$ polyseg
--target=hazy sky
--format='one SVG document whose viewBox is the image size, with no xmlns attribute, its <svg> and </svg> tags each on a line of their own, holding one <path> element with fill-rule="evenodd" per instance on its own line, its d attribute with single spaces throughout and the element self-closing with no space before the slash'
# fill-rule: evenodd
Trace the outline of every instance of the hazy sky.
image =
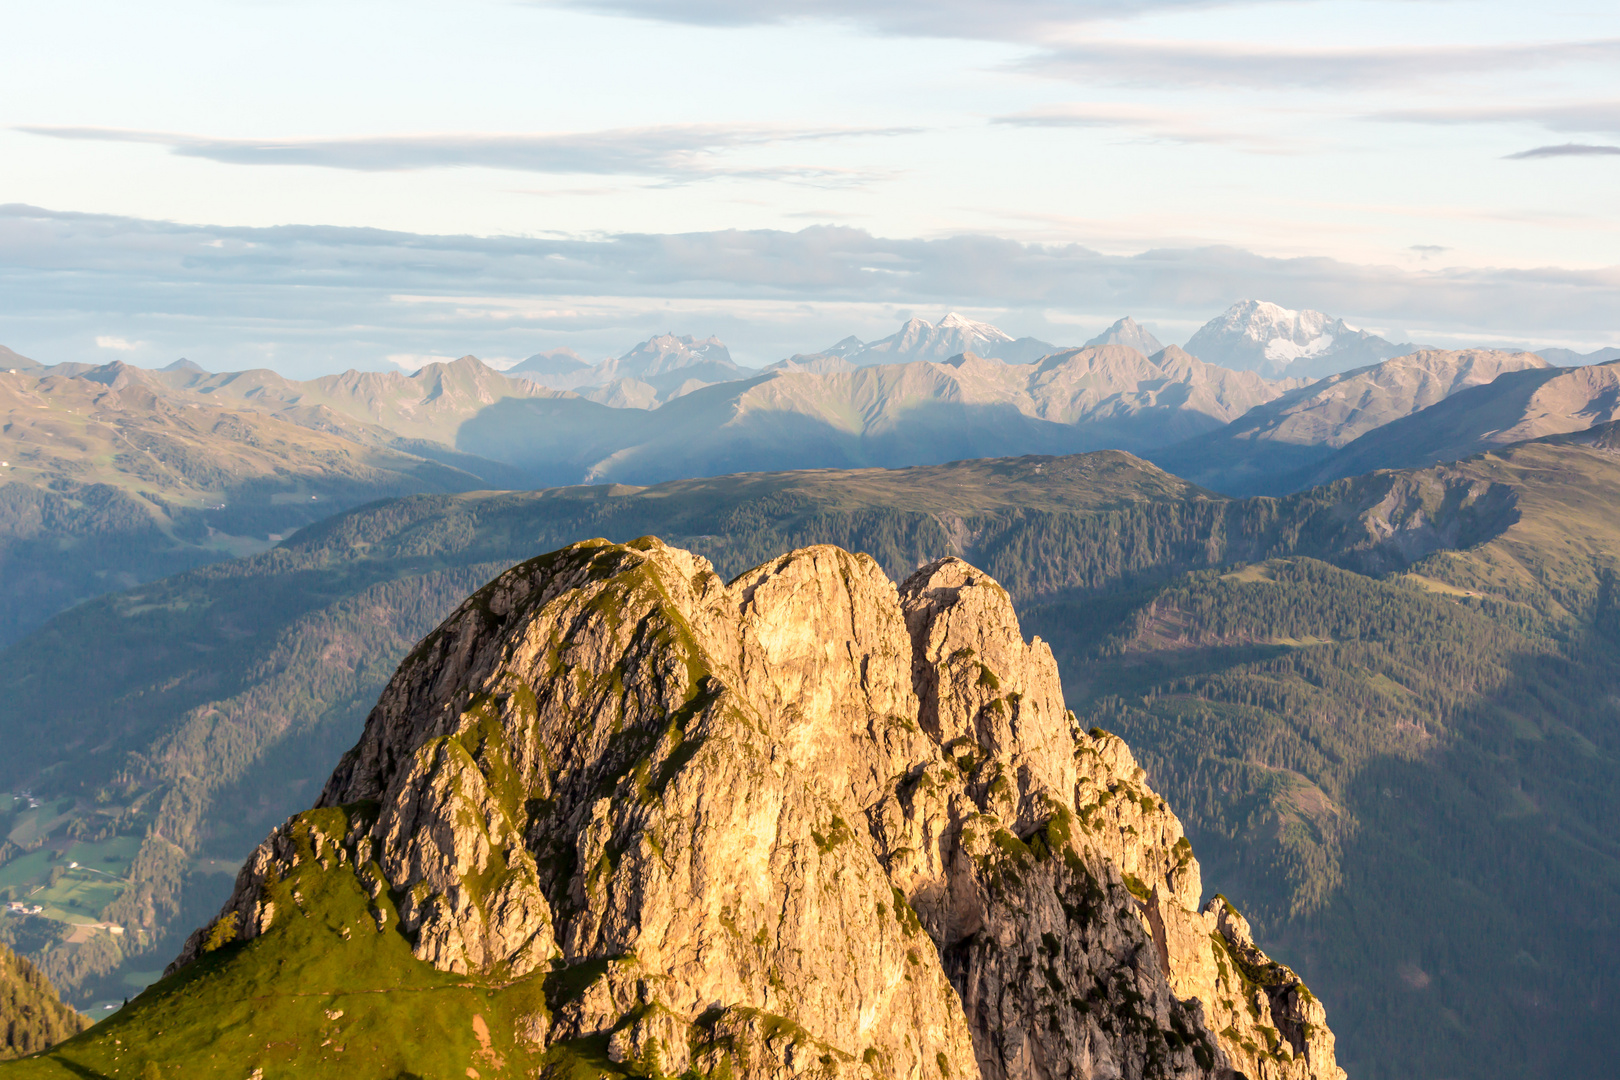
<svg viewBox="0 0 1620 1080">
<path fill-rule="evenodd" d="M 24 2 L 0 0 L 8 44 L 0 140 L 0 342 L 39 358 L 162 363 L 184 354 L 214 369 L 268 364 L 296 374 L 467 352 L 508 360 L 560 344 L 603 356 L 658 330 L 722 335 L 745 363 L 823 347 L 847 332 L 879 337 L 911 313 L 934 319 L 952 308 L 1061 343 L 1078 341 L 1128 312 L 1176 341 L 1240 296 L 1321 309 L 1375 329 L 1437 343 L 1612 344 L 1620 339 L 1620 5 L 1610 0 L 1329 0 L 1313 3 L 1206 3 L 1171 0 L 825 0 L 575 0 L 571 2 Z"/>
</svg>

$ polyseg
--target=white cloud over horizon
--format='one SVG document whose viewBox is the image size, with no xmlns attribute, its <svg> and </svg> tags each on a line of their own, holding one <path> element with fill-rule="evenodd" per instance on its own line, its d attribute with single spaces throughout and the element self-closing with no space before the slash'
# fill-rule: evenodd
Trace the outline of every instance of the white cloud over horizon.
<svg viewBox="0 0 1620 1080">
<path fill-rule="evenodd" d="M 1620 266 L 1586 271 L 1367 266 L 1319 258 L 1276 259 L 1233 248 L 1159 249 L 1119 257 L 1072 245 L 1029 244 L 981 234 L 926 240 L 892 239 L 849 227 L 612 236 L 592 239 L 444 236 L 316 226 L 262 228 L 198 226 L 0 206 L 0 320 L 8 345 L 45 362 L 87 358 L 73 330 L 95 325 L 106 340 L 141 341 L 142 362 L 167 362 L 183 354 L 215 371 L 265 365 L 302 378 L 351 366 L 413 366 L 470 352 L 503 360 L 565 345 L 588 357 L 616 354 L 655 332 L 719 333 L 743 363 L 757 365 L 827 345 L 848 333 L 880 337 L 913 313 L 934 319 L 953 308 L 1059 344 L 1075 344 L 1125 314 L 1186 334 L 1239 298 L 1250 297 L 1327 311 L 1363 326 L 1421 326 L 1435 343 L 1492 341 L 1589 347 L 1615 343 L 1612 300 L 1620 286 Z"/>
</svg>

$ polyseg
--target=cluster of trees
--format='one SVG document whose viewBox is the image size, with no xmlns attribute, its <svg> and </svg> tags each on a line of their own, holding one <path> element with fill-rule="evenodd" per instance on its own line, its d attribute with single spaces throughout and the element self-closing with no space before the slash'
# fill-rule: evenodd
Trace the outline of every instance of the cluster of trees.
<svg viewBox="0 0 1620 1080">
<path fill-rule="evenodd" d="M 0 1060 L 22 1057 L 49 1047 L 89 1027 L 88 1020 L 61 1002 L 49 979 L 28 960 L 0 943 Z"/>
</svg>

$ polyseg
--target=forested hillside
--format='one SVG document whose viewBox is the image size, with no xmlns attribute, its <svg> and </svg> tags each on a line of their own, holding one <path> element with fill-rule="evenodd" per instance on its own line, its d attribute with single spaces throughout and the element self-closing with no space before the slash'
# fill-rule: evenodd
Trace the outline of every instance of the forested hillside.
<svg viewBox="0 0 1620 1080">
<path fill-rule="evenodd" d="M 35 786 L 10 831 L 36 850 L 0 868 L 0 883 L 46 883 L 47 852 L 104 859 L 123 884 L 91 914 L 126 929 L 70 943 L 36 936 L 32 948 L 76 1000 L 118 996 L 160 966 L 221 901 L 236 863 L 268 828 L 311 800 L 399 658 L 461 598 L 507 565 L 581 537 L 656 534 L 709 556 L 729 576 L 793 546 L 825 541 L 874 554 L 894 578 L 936 555 L 959 552 L 994 574 L 1061 657 L 1070 703 L 1086 722 L 1126 734 L 1186 818 L 1211 867 L 1209 882 L 1260 915 L 1266 933 L 1334 1007 L 1344 1058 L 1369 1068 L 1403 1054 L 1449 1069 L 1463 1046 L 1489 1046 L 1504 1075 L 1553 1075 L 1529 1055 L 1537 1015 L 1494 963 L 1568 964 L 1562 984 L 1535 994 L 1558 1012 L 1570 1039 L 1594 1037 L 1576 996 L 1605 985 L 1600 950 L 1571 946 L 1558 919 L 1578 915 L 1590 942 L 1616 897 L 1613 852 L 1593 839 L 1616 776 L 1612 746 L 1584 728 L 1607 708 L 1598 675 L 1610 530 L 1616 460 L 1598 447 L 1530 446 L 1459 466 L 1349 480 L 1281 500 L 1213 497 L 1123 453 L 971 462 L 925 469 L 754 475 L 660 485 L 399 499 L 336 516 L 263 555 L 209 567 L 77 608 L 0 657 L 0 675 L 14 691 L 0 707 L 0 732 L 15 749 L 0 780 Z M 1577 900 L 1510 877 L 1529 865 L 1473 839 L 1481 801 L 1526 837 L 1553 826 L 1588 845 Z M 1445 967 L 1422 951 L 1450 943 L 1448 920 L 1474 911 L 1500 944 L 1474 968 Z M 1476 718 L 1522 716 L 1552 733 L 1526 744 Z M 1553 690 L 1587 685 L 1584 719 L 1562 720 Z M 1558 795 L 1590 816 L 1566 818 L 1543 789 L 1553 769 L 1572 777 Z M 1408 1017 L 1455 1017 L 1444 1038 Z M 1535 750 L 1511 778 L 1499 763 L 1529 746 Z M 1586 507 L 1584 540 L 1570 533 L 1571 506 Z M 1517 782 L 1530 802 L 1489 802 Z M 1400 796 L 1391 769 L 1423 790 Z M 1389 980 L 1360 980 L 1356 970 L 1396 972 Z M 74 663 L 94 641 L 95 664 Z"/>
<path fill-rule="evenodd" d="M 61 1002 L 50 983 L 29 960 L 0 944 L 0 1061 L 39 1052 L 89 1027 L 87 1019 Z"/>
<path fill-rule="evenodd" d="M 1614 573 L 1620 546 L 1620 469 L 1606 438 L 1526 445 L 1455 467 L 1458 473 L 1514 489 L 1521 520 L 1479 548 L 1435 553 L 1395 576 L 1377 580 L 1306 558 L 1199 572 L 1101 604 L 1079 601 L 1034 608 L 1025 623 L 1050 638 L 1064 671 L 1069 703 L 1084 723 L 1116 731 L 1137 749 L 1203 852 L 1210 882 L 1243 901 L 1286 961 L 1310 973 L 1332 1004 L 1352 1077 L 1453 1076 L 1465 1060 L 1472 1075 L 1598 1076 L 1620 1052 L 1620 1035 L 1600 1019 L 1614 1008 L 1620 947 L 1620 609 Z M 1481 1045 L 1490 1045 L 1493 1065 L 1478 1063 Z"/>
</svg>

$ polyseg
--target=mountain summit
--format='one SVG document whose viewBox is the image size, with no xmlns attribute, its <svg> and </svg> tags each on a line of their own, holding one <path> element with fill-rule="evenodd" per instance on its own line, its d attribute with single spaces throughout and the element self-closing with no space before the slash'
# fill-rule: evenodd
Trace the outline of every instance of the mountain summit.
<svg viewBox="0 0 1620 1080">
<path fill-rule="evenodd" d="M 513 375 L 532 378 L 551 389 L 578 391 L 584 397 L 618 408 L 649 409 L 674 397 L 714 383 L 739 380 L 756 372 L 739 367 L 731 358 L 728 348 L 716 337 L 701 339 L 670 332 L 652 337 L 619 356 L 593 365 L 585 363 L 569 350 L 558 350 L 534 355 L 510 370 Z"/>
<path fill-rule="evenodd" d="M 193 935 L 169 976 L 117 1017 L 54 1052 L 64 1076 L 159 1061 L 180 1075 L 308 1074 L 337 1067 L 356 1080 L 400 1075 L 841 1078 L 1076 1080 L 1138 1076 L 1342 1080 L 1322 1007 L 1292 972 L 1258 950 L 1242 917 L 1219 896 L 1200 909 L 1201 875 L 1179 824 L 1118 737 L 1080 730 L 1064 705 L 1051 649 L 1023 639 L 1005 589 L 963 561 L 944 558 L 895 586 L 869 557 L 826 546 L 800 549 L 724 582 L 705 560 L 647 537 L 624 546 L 590 540 L 512 568 L 469 599 L 403 662 L 314 809 L 280 827 L 248 860 L 220 917 Z"/>
<path fill-rule="evenodd" d="M 1414 350 L 1412 344 L 1397 345 L 1318 311 L 1294 311 L 1266 301 L 1242 300 L 1198 330 L 1185 346 L 1186 351 L 1206 362 L 1238 370 L 1255 370 L 1268 377 L 1319 377 L 1371 364 Z"/>
<path fill-rule="evenodd" d="M 1147 356 L 1152 356 L 1164 349 L 1164 345 L 1151 333 L 1127 316 L 1118 320 L 1102 333 L 1087 341 L 1084 347 L 1090 347 L 1106 345 L 1122 345 L 1130 347 Z"/>
<path fill-rule="evenodd" d="M 905 363 L 917 361 L 940 362 L 965 353 L 1016 363 L 1027 363 L 1056 350 L 1051 344 L 1031 337 L 1016 339 L 993 325 L 969 319 L 955 312 L 950 312 L 933 325 L 921 318 L 911 318 L 894 334 L 874 342 L 862 342 L 855 338 L 846 338 L 824 351 L 826 355 L 839 356 L 858 366 Z"/>
</svg>

